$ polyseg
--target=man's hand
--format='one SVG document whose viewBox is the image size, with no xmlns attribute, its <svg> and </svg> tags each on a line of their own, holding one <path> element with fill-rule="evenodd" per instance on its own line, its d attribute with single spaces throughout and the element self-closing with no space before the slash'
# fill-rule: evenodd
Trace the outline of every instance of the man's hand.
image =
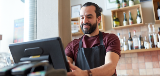
<svg viewBox="0 0 160 76">
<path fill-rule="evenodd" d="M 71 62 L 68 61 L 70 68 L 72 71 L 73 72 L 69 72 L 68 71 L 67 76 L 88 76 L 88 74 L 87 70 L 82 70 L 76 66 L 75 67 L 72 63 L 71 65 Z"/>
</svg>

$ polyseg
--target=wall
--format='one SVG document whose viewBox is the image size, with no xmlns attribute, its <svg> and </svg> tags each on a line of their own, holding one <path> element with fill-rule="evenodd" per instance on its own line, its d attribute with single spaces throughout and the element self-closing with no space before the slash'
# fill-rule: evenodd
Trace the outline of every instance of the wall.
<svg viewBox="0 0 160 76">
<path fill-rule="evenodd" d="M 3 52 L 1 51 L 5 52 L 9 51 L 9 47 L 8 47 L 10 43 L 13 43 L 14 25 L 14 20 L 17 19 L 24 18 L 24 3 L 21 2 L 21 0 L 0 0 L 0 33 L 2 36 L 2 40 L 0 40 L 0 52 Z"/>
<path fill-rule="evenodd" d="M 122 54 L 122 55 L 119 61 L 116 70 L 117 68 L 117 72 L 118 76 L 137 76 L 142 75 L 144 76 L 153 75 L 157 76 L 160 75 L 160 53 L 159 51 L 156 51 L 152 52 L 148 52 L 136 53 Z M 144 24 L 144 26 L 140 26 L 136 27 L 128 28 L 123 29 L 115 30 L 110 27 L 112 27 L 111 22 L 111 10 L 105 10 L 104 0 L 100 1 L 96 0 L 71 0 L 71 5 L 82 4 L 84 4 L 86 2 L 91 1 L 96 3 L 101 7 L 103 8 L 103 12 L 102 13 L 104 14 L 105 18 L 104 18 L 106 30 L 107 33 L 113 33 L 115 34 L 120 33 L 121 38 L 126 37 L 127 40 L 128 38 L 128 32 L 131 32 L 132 38 L 133 36 L 133 30 L 136 30 L 136 34 L 137 36 L 141 35 L 143 38 L 143 40 L 146 35 L 148 41 L 148 28 L 147 24 Z M 153 10 L 153 6 L 152 1 L 141 2 L 143 16 L 144 22 L 145 23 L 150 23 L 150 22 L 154 23 L 155 21 L 154 22 Z M 155 29 L 157 33 L 158 31 L 158 27 L 160 27 L 160 24 L 155 24 Z M 78 36 L 74 36 L 73 35 L 72 40 L 78 38 L 82 36 L 80 35 Z"/>
<path fill-rule="evenodd" d="M 111 21 L 112 23 L 111 16 L 111 10 L 113 9 L 106 9 L 105 6 L 105 0 L 100 0 L 102 1 L 96 0 L 71 0 L 71 6 L 79 4 L 83 5 L 84 3 L 89 2 L 93 2 L 100 6 L 103 10 L 103 12 L 102 12 L 104 15 L 104 19 L 106 26 L 105 24 L 106 30 L 107 31 L 112 29 L 112 28 L 111 24 L 112 26 Z M 147 2 L 142 2 L 141 5 L 143 9 L 142 11 L 143 11 L 144 18 L 144 22 L 148 22 L 146 23 L 150 22 L 154 22 L 153 15 L 153 7 L 152 9 L 153 6 L 152 1 L 145 1 Z"/>
<path fill-rule="evenodd" d="M 47 38 L 51 37 L 55 37 L 59 36 L 63 39 L 62 40 L 64 47 L 71 41 L 71 32 L 67 30 L 70 30 L 70 11 L 67 10 L 70 10 L 70 0 L 63 0 L 65 1 L 59 0 L 37 0 L 37 39 Z M 15 19 L 24 18 L 24 3 L 21 2 L 21 0 L 0 0 L 0 34 L 2 34 L 2 39 L 0 42 L 0 44 L 4 44 L 2 45 L 0 45 L 0 51 L 9 51 L 9 49 L 8 47 L 10 43 L 13 43 L 13 37 L 14 25 L 14 21 Z"/>
<path fill-rule="evenodd" d="M 59 36 L 58 25 L 59 25 L 58 22 L 58 0 L 46 0 L 48 1 L 44 0 L 37 0 L 37 39 L 47 38 L 51 37 L 55 36 L 53 37 Z"/>
<path fill-rule="evenodd" d="M 150 52 L 146 52 L 134 53 L 125 54 L 121 54 L 121 57 L 117 65 L 116 70 L 118 75 L 133 76 L 141 76 L 139 75 L 143 76 L 141 75 L 146 76 L 151 75 L 151 76 L 155 75 L 153 76 L 159 76 L 160 74 L 160 51 L 154 51 Z"/>
<path fill-rule="evenodd" d="M 70 0 L 46 0 L 48 1 L 44 0 L 37 0 L 37 39 L 40 39 L 54 37 L 61 37 L 64 47 L 65 48 L 67 44 L 71 41 L 71 31 L 67 31 L 70 30 L 71 30 L 70 15 Z"/>
<path fill-rule="evenodd" d="M 100 1 L 96 0 L 71 0 L 71 6 L 73 5 L 82 4 L 82 6 L 85 2 L 89 2 L 89 1 L 91 2 L 95 2 L 97 4 L 101 7 L 102 7 L 103 11 L 102 13 L 104 14 L 105 28 L 106 26 L 105 30 L 106 29 L 105 31 L 109 33 L 113 33 L 117 34 L 118 32 L 122 35 L 121 36 L 122 39 L 123 35 L 125 35 L 125 34 L 129 32 L 133 32 L 133 30 L 138 30 L 137 29 L 137 28 L 139 29 L 142 27 L 136 27 L 132 28 L 132 30 L 128 30 L 131 29 L 131 28 L 117 30 L 112 29 L 112 26 L 111 21 L 112 23 L 111 16 L 111 9 L 107 9 L 106 11 L 105 6 L 105 0 Z M 144 23 L 150 23 L 150 22 L 154 23 L 155 21 L 154 22 L 153 10 L 153 6 L 152 1 L 145 1 L 147 2 L 143 2 L 141 3 L 143 16 L 144 20 Z M 160 24 L 155 24 L 155 28 L 157 32 L 158 30 L 158 26 L 159 28 Z M 73 39 L 78 38 L 82 35 L 78 36 L 75 36 L 71 38 Z M 121 33 L 123 32 L 121 31 L 126 31 L 126 33 L 125 32 Z M 141 30 L 137 31 L 137 32 L 141 32 L 139 31 Z M 127 34 L 126 37 L 128 37 Z M 144 27 L 146 26 L 145 24 Z M 143 28 L 146 29 L 148 28 Z"/>
<path fill-rule="evenodd" d="M 59 0 L 37 0 L 37 20 L 37 39 L 47 38 L 52 37 L 58 36 L 63 37 L 62 40 L 64 47 L 71 41 L 71 32 L 67 30 L 70 30 L 70 11 L 67 10 L 70 10 L 70 0 L 63 0 L 65 1 Z M 10 43 L 13 43 L 13 39 L 14 25 L 14 21 L 15 19 L 24 18 L 24 7 L 25 9 L 24 3 L 21 2 L 21 0 L 0 0 L 0 33 L 2 36 L 2 40 L 0 40 L 0 52 L 3 51 L 7 52 L 8 50 L 9 52 L 9 47 L 8 47 Z M 61 12 L 60 10 L 61 8 Z M 61 14 L 61 18 L 60 16 Z M 58 20 L 59 19 L 61 20 Z"/>
<path fill-rule="evenodd" d="M 100 0 L 70 0 L 71 2 L 71 6 L 79 4 L 83 5 L 84 3 L 89 2 L 93 2 L 99 5 L 103 10 L 102 14 L 103 13 L 105 17 L 104 20 L 105 18 L 105 25 L 107 22 L 107 25 L 111 25 L 110 20 L 111 20 L 110 17 L 111 13 L 109 9 L 109 12 L 108 10 L 104 10 L 105 8 L 104 0 L 98 1 Z M 106 26 L 106 28 L 108 31 L 111 27 L 110 26 Z M 107 12 L 107 13 L 106 14 L 106 12 Z"/>
</svg>

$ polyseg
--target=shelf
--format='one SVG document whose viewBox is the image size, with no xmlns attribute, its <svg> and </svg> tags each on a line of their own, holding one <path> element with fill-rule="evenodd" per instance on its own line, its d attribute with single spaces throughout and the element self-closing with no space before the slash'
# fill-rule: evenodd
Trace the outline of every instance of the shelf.
<svg viewBox="0 0 160 76">
<path fill-rule="evenodd" d="M 141 52 L 154 51 L 160 51 L 160 48 L 152 48 L 148 49 L 141 49 L 131 50 L 121 51 L 121 53 L 134 53 Z"/>
<path fill-rule="evenodd" d="M 153 6 L 154 19 L 156 24 L 159 24 L 160 22 L 160 20 L 158 20 L 157 8 L 158 8 L 157 2 L 159 2 L 160 4 L 160 0 L 152 0 Z"/>
<path fill-rule="evenodd" d="M 75 17 L 77 18 L 71 18 L 71 21 L 78 21 L 79 19 L 79 17 Z"/>
<path fill-rule="evenodd" d="M 101 28 L 98 29 L 103 32 L 105 31 L 105 25 L 104 20 L 104 16 L 105 15 L 101 14 L 101 24 L 100 22 L 101 26 L 100 24 Z"/>
<path fill-rule="evenodd" d="M 126 28 L 139 26 L 145 25 L 142 23 L 138 24 L 135 24 L 123 26 L 115 27 L 113 27 L 113 29 L 117 29 Z"/>
<path fill-rule="evenodd" d="M 72 33 L 72 36 L 83 35 L 83 33 L 81 29 L 78 30 L 80 31 L 76 33 Z M 80 17 L 75 17 L 77 18 L 71 18 L 71 21 L 78 21 L 78 25 L 80 22 Z M 79 27 L 80 27 L 80 26 L 79 25 Z"/>
<path fill-rule="evenodd" d="M 137 5 L 129 6 L 125 7 L 113 10 L 112 11 L 112 12 L 121 11 L 131 10 L 137 8 L 139 8 L 140 4 L 135 4 Z"/>
<path fill-rule="evenodd" d="M 112 14 L 111 18 L 112 22 L 112 28 L 115 29 L 119 29 L 133 27 L 140 26 L 144 25 L 143 17 L 141 4 L 139 4 L 135 5 L 126 7 L 113 10 L 111 10 Z M 129 25 L 129 12 L 130 10 L 133 19 L 133 23 L 134 24 L 130 25 L 123 26 L 123 21 L 124 17 L 123 12 L 127 13 L 126 14 L 126 17 Z M 113 14 L 114 16 L 117 12 L 117 17 L 119 20 L 120 24 L 121 25 L 117 27 L 113 27 Z M 139 9 L 141 16 L 142 23 L 139 24 L 138 25 L 136 20 L 137 16 L 137 7 Z"/>
<path fill-rule="evenodd" d="M 157 24 L 160 24 L 160 20 L 155 20 L 156 25 Z"/>
</svg>

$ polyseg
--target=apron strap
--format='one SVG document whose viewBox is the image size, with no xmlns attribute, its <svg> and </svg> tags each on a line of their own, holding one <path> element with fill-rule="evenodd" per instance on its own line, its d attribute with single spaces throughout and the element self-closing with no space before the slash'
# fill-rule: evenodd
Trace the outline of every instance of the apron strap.
<svg viewBox="0 0 160 76">
<path fill-rule="evenodd" d="M 100 45 L 103 45 L 103 37 L 102 32 L 99 31 L 99 33 Z"/>
<path fill-rule="evenodd" d="M 99 31 L 99 33 L 100 45 L 103 45 L 103 37 L 102 32 Z M 84 34 L 80 40 L 79 44 L 79 48 L 82 48 L 82 41 Z"/>
<path fill-rule="evenodd" d="M 82 40 L 84 35 L 83 35 L 79 43 L 79 49 L 82 48 Z"/>
</svg>

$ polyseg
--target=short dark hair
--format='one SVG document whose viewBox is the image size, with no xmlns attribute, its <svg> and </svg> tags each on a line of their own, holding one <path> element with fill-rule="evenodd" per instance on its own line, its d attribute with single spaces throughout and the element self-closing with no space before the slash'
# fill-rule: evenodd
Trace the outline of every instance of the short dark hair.
<svg viewBox="0 0 160 76">
<path fill-rule="evenodd" d="M 96 4 L 92 2 L 87 2 L 81 7 L 92 6 L 90 5 L 95 6 L 96 10 L 95 11 L 97 19 L 100 15 L 101 17 L 102 8 L 100 7 Z"/>
</svg>

